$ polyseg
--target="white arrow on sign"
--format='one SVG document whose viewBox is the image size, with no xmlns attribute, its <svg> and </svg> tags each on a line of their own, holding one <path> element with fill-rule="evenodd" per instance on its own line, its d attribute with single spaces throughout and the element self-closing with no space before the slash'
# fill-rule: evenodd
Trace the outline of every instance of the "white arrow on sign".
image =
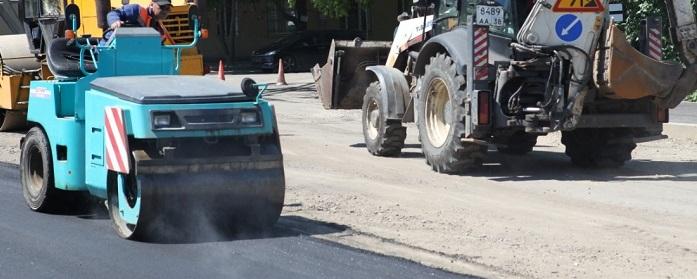
<svg viewBox="0 0 697 279">
<path fill-rule="evenodd" d="M 563 29 L 561 33 L 562 36 L 565 36 L 569 34 L 571 30 L 572 29 L 578 24 L 581 22 L 581 19 L 577 17 L 568 27 Z"/>
</svg>

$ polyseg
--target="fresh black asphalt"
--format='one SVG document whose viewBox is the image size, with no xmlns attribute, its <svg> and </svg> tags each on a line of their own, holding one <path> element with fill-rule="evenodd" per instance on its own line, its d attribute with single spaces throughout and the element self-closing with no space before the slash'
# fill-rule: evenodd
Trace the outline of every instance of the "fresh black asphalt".
<svg viewBox="0 0 697 279">
<path fill-rule="evenodd" d="M 0 278 L 240 278 L 464 278 L 462 276 L 423 266 L 416 263 L 395 258 L 382 256 L 313 238 L 312 234 L 329 233 L 321 230 L 308 233 L 297 233 L 292 224 L 304 223 L 312 226 L 313 221 L 295 217 L 282 217 L 273 233 L 266 237 L 238 238 L 225 240 L 215 239 L 190 243 L 168 244 L 144 243 L 120 239 L 112 229 L 104 209 L 97 206 L 94 213 L 82 215 L 78 214 L 52 215 L 32 212 L 24 203 L 19 182 L 18 168 L 14 165 L 0 164 Z"/>
</svg>

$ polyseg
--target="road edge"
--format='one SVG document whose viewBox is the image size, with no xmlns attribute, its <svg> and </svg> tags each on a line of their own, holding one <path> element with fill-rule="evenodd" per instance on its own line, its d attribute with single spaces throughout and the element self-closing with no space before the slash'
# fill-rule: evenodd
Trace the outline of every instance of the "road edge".
<svg viewBox="0 0 697 279">
<path fill-rule="evenodd" d="M 368 233 L 358 231 L 346 226 L 344 231 L 327 234 L 316 234 L 312 233 L 317 225 L 306 227 L 307 224 L 300 224 L 296 222 L 286 221 L 284 227 L 304 235 L 324 241 L 335 243 L 349 247 L 366 251 L 380 255 L 402 259 L 414 262 L 432 268 L 463 275 L 479 278 L 528 278 L 521 274 L 517 274 L 497 267 L 479 263 L 472 257 L 464 255 L 451 255 L 423 248 L 402 243 L 396 240 L 382 237 Z M 323 222 L 322 220 L 317 220 L 313 218 L 312 220 Z"/>
<path fill-rule="evenodd" d="M 669 138 L 680 139 L 697 140 L 697 124 L 675 123 L 668 123 L 663 125 L 663 134 L 667 135 Z"/>
</svg>

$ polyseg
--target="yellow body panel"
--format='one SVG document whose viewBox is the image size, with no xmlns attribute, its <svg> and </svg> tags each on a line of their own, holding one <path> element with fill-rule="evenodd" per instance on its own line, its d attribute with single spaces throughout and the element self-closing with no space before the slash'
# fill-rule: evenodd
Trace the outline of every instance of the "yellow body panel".
<svg viewBox="0 0 697 279">
<path fill-rule="evenodd" d="M 193 55 L 187 55 L 183 54 L 181 63 L 180 68 L 180 75 L 202 75 L 204 72 L 203 57 L 197 54 Z"/>
<path fill-rule="evenodd" d="M 98 27 L 97 20 L 97 14 L 95 2 L 94 0 L 74 0 L 74 4 L 76 4 L 79 8 L 80 6 L 81 26 L 78 32 L 78 35 L 85 35 L 89 34 L 95 37 L 101 37 L 103 32 L 101 28 Z"/>
<path fill-rule="evenodd" d="M 28 87 L 29 83 L 32 79 L 32 74 L 12 75 L 0 75 L 0 93 L 0 108 L 7 110 L 26 110 L 29 93 Z"/>
</svg>

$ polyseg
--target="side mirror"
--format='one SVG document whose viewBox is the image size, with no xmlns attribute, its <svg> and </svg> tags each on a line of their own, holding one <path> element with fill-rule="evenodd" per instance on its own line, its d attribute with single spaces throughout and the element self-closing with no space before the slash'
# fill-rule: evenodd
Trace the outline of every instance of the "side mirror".
<svg viewBox="0 0 697 279">
<path fill-rule="evenodd" d="M 256 86 L 256 82 L 253 79 L 249 78 L 244 78 L 241 82 L 241 87 L 244 94 L 248 97 L 252 98 L 256 98 L 259 94 L 260 92 L 258 86 Z"/>
<path fill-rule="evenodd" d="M 80 10 L 78 6 L 75 4 L 70 4 L 66 6 L 65 11 L 66 23 L 70 30 L 76 31 L 80 28 L 81 24 Z"/>
</svg>

